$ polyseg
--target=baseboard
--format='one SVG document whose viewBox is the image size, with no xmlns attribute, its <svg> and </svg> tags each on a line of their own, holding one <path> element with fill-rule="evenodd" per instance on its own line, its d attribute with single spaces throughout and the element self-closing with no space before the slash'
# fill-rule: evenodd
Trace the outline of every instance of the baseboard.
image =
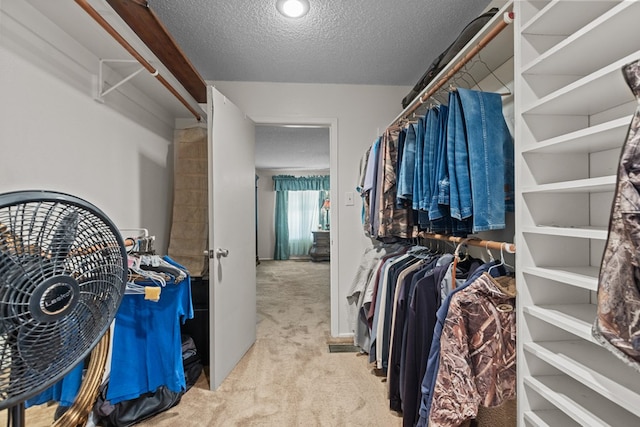
<svg viewBox="0 0 640 427">
<path fill-rule="evenodd" d="M 353 334 L 347 335 L 340 335 L 335 337 L 328 334 L 327 333 L 326 343 L 329 344 L 343 344 L 345 343 L 352 344 L 354 339 Z"/>
</svg>

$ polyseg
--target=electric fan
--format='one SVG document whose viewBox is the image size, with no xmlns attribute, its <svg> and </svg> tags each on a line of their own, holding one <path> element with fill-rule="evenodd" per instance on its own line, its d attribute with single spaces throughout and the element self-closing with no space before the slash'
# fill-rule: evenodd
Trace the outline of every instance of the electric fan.
<svg viewBox="0 0 640 427">
<path fill-rule="evenodd" d="M 120 233 L 105 214 L 87 201 L 67 194 L 45 191 L 21 191 L 0 194 L 0 409 L 12 408 L 13 423 L 24 424 L 24 401 L 40 393 L 58 381 L 86 357 L 101 339 L 114 318 L 125 291 L 127 276 L 127 255 Z"/>
</svg>

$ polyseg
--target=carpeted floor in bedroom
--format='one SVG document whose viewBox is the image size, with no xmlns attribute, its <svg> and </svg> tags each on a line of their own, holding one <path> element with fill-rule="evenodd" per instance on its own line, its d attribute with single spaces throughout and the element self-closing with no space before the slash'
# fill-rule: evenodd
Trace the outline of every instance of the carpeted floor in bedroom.
<svg viewBox="0 0 640 427">
<path fill-rule="evenodd" d="M 330 336 L 330 263 L 291 261 L 263 261 L 257 267 L 257 341 L 215 393 L 209 390 L 206 375 L 202 376 L 197 384 L 184 395 L 177 406 L 137 425 L 146 427 L 191 426 L 396 426 L 402 425 L 402 418 L 390 410 L 383 378 L 374 375 L 365 355 L 352 352 L 329 352 L 328 344 L 341 343 L 349 344 L 349 340 L 333 340 Z M 27 426 L 35 426 L 29 419 L 30 408 L 27 412 Z"/>
</svg>

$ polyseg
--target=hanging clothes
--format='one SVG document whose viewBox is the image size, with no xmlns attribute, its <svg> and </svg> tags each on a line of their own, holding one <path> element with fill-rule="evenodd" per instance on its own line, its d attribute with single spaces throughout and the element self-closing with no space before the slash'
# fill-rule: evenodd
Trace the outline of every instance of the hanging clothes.
<svg viewBox="0 0 640 427">
<path fill-rule="evenodd" d="M 379 136 L 370 148 L 366 163 L 366 168 L 363 182 L 361 195 L 363 199 L 363 205 L 365 209 L 364 227 L 365 235 L 376 238 L 374 229 L 377 229 L 377 192 L 379 147 L 382 139 Z"/>
<path fill-rule="evenodd" d="M 369 347 L 362 350 L 369 353 L 369 361 L 374 363 L 375 374 L 387 376 L 389 405 L 391 409 L 402 413 L 404 426 L 427 425 L 432 410 L 442 425 L 459 425 L 447 424 L 450 411 L 462 416 L 460 422 L 476 419 L 480 426 L 503 427 L 495 423 L 495 419 L 505 419 L 513 423 L 514 408 L 511 393 L 515 393 L 515 282 L 506 269 L 503 260 L 486 262 L 468 255 L 454 264 L 454 254 L 436 252 L 421 246 L 396 246 L 392 252 L 367 251 L 356 275 L 358 291 L 351 294 L 349 299 L 353 302 L 356 296 L 363 302 L 357 324 L 366 327 Z M 482 381 L 482 385 L 475 386 L 473 400 L 469 402 L 469 389 L 454 403 L 449 402 L 451 396 L 436 397 L 450 388 L 443 385 L 452 381 L 444 375 L 454 368 L 462 369 L 463 365 L 448 366 L 460 360 L 468 360 L 464 374 L 466 387 L 474 381 Z M 470 355 L 457 348 L 464 345 L 454 341 L 461 333 L 471 338 Z M 490 355 L 493 364 L 497 364 L 497 378 L 476 369 L 487 365 Z M 504 287 L 491 288 L 494 281 Z M 498 312 L 498 320 L 490 316 Z M 459 286 L 451 291 L 453 283 Z"/>
<path fill-rule="evenodd" d="M 358 346 L 368 353 L 370 348 L 370 334 L 367 319 L 367 315 L 371 301 L 371 295 L 373 286 L 372 281 L 375 277 L 375 272 L 381 259 L 387 256 L 394 253 L 402 247 L 398 245 L 391 245 L 379 244 L 365 250 L 361 258 L 360 264 L 357 270 L 347 297 L 350 309 L 349 316 L 352 330 L 354 333 L 354 345 Z"/>
<path fill-rule="evenodd" d="M 416 135 L 417 123 L 410 123 L 405 130 L 405 137 L 402 157 L 399 162 L 398 173 L 397 206 L 407 208 L 411 207 L 413 192 L 414 175 L 416 152 Z"/>
<path fill-rule="evenodd" d="M 426 370 L 428 357 L 432 342 L 437 319 L 436 314 L 440 306 L 442 283 L 447 280 L 447 275 L 451 275 L 451 268 L 454 258 L 453 254 L 446 254 L 439 257 L 435 265 L 422 277 L 418 280 L 410 291 L 409 308 L 407 309 L 405 333 L 400 362 L 400 371 L 398 396 L 402 403 L 404 426 L 413 426 L 418 419 L 421 395 L 421 382 Z M 465 261 L 457 263 L 457 274 L 461 277 L 466 277 L 482 265 L 484 261 L 468 256 Z"/>
<path fill-rule="evenodd" d="M 32 406 L 44 404 L 50 402 L 58 402 L 60 407 L 70 407 L 74 402 L 81 387 L 84 365 L 84 361 L 82 361 L 60 380 L 39 394 L 25 401 L 25 407 L 28 408 Z"/>
<path fill-rule="evenodd" d="M 375 363 L 378 370 L 382 370 L 386 369 L 386 360 L 383 366 L 383 359 L 387 359 L 383 355 L 385 351 L 384 342 L 386 336 L 385 331 L 389 310 L 388 297 L 389 289 L 392 285 L 392 277 L 396 270 L 395 266 L 401 266 L 411 261 L 411 257 L 405 253 L 390 258 L 385 261 L 381 268 L 375 294 L 374 306 L 369 309 L 374 311 L 371 332 L 372 339 L 371 343 L 370 362 Z"/>
<path fill-rule="evenodd" d="M 499 94 L 459 88 L 460 108 L 457 113 L 462 115 L 466 131 L 469 157 L 469 167 L 471 186 L 470 194 L 472 198 L 473 214 L 473 232 L 501 229 L 505 228 L 505 200 L 510 196 L 505 193 L 505 146 L 514 145 L 502 112 L 502 100 Z M 512 184 L 506 187 L 513 189 Z"/>
<path fill-rule="evenodd" d="M 367 159 L 361 162 L 360 185 L 364 209 L 363 221 L 367 235 L 380 241 L 409 240 L 422 231 L 460 236 L 475 232 L 505 228 L 505 212 L 513 210 L 513 141 L 503 116 L 501 95 L 464 89 L 449 92 L 449 105 L 433 105 L 414 123 L 407 123 L 403 129 L 390 128 L 369 148 Z M 505 275 L 506 269 L 472 258 L 454 263 L 452 254 L 433 253 L 417 257 L 414 248 L 378 257 L 367 275 L 366 289 L 358 293 L 359 301 L 355 342 L 360 344 L 375 367 L 376 374 L 387 376 L 390 408 L 403 414 L 403 426 L 425 425 L 428 421 L 435 392 L 440 393 L 443 379 L 439 366 L 440 356 L 454 348 L 448 326 L 456 313 L 458 300 L 469 295 L 465 292 L 457 294 L 489 272 L 489 277 Z M 487 390 L 480 390 L 478 405 L 470 405 L 464 398 L 455 404 L 464 409 L 462 423 L 476 417 L 484 419 L 483 406 L 497 406 L 500 399 Z M 445 423 L 448 408 L 434 407 L 434 414 Z M 469 312 L 459 310 L 464 323 Z M 469 292 L 475 295 L 477 290 L 471 286 Z M 515 325 L 511 342 L 515 344 Z"/>
<path fill-rule="evenodd" d="M 458 236 L 466 235 L 472 231 L 472 219 L 473 209 L 470 196 L 471 187 L 469 171 L 469 160 L 465 126 L 460 112 L 461 108 L 459 95 L 458 91 L 449 91 L 449 119 L 447 123 L 447 168 L 449 179 L 449 206 L 452 223 L 452 234 Z"/>
<path fill-rule="evenodd" d="M 426 370 L 422 378 L 421 389 L 421 396 L 419 415 L 417 426 L 426 427 L 428 422 L 435 384 L 440 362 L 441 344 L 442 332 L 452 297 L 457 293 L 465 289 L 473 283 L 479 277 L 486 272 L 495 277 L 505 276 L 507 272 L 502 264 L 496 261 L 492 261 L 481 265 L 472 271 L 468 271 L 465 279 L 464 271 L 456 271 L 457 281 L 460 285 L 449 293 L 440 306 L 436 314 L 437 319 L 427 360 Z M 446 277 L 443 282 L 447 281 Z"/>
<path fill-rule="evenodd" d="M 365 220 L 366 234 L 376 239 L 403 238 L 415 236 L 418 230 L 462 236 L 471 233 L 505 228 L 505 213 L 513 211 L 514 189 L 514 152 L 513 141 L 502 112 L 502 101 L 499 94 L 460 88 L 449 93 L 448 105 L 434 105 L 415 123 L 408 123 L 404 129 L 388 129 L 370 148 L 361 194 L 369 216 L 369 223 Z M 390 203 L 394 197 L 395 205 Z"/>
<path fill-rule="evenodd" d="M 515 279 L 508 276 L 495 279 L 485 272 L 469 286 L 452 296 L 447 315 L 442 332 L 440 365 L 437 373 L 429 417 L 429 427 L 460 426 L 464 421 L 476 418 L 480 406 L 487 407 L 496 407 L 516 398 L 516 344 Z"/>
<path fill-rule="evenodd" d="M 408 268 L 421 261 L 419 258 L 414 257 L 410 254 L 406 254 L 397 261 L 388 266 L 387 273 L 388 276 L 383 287 L 384 293 L 379 311 L 380 315 L 378 321 L 378 343 L 380 343 L 377 349 L 377 357 L 378 367 L 386 372 L 388 366 L 388 362 L 390 350 L 390 340 L 392 319 L 393 307 L 393 299 L 400 274 Z"/>
<path fill-rule="evenodd" d="M 380 159 L 381 163 L 378 172 L 378 179 L 379 193 L 377 194 L 378 202 L 378 213 L 377 229 L 374 235 L 380 238 L 411 238 L 416 236 L 413 225 L 412 216 L 410 210 L 403 208 L 398 208 L 396 203 L 397 193 L 397 176 L 396 165 L 397 167 L 399 130 L 389 130 L 382 136 L 380 149 L 381 153 Z"/>
<path fill-rule="evenodd" d="M 400 396 L 402 403 L 404 426 L 413 426 L 416 422 L 419 407 L 421 371 L 423 372 L 431 342 L 435 323 L 435 316 L 440 300 L 439 292 L 441 278 L 452 260 L 452 256 L 448 254 L 439 258 L 433 267 L 420 279 L 410 291 L 405 323 L 405 334 L 400 356 L 400 366 L 399 387 L 401 391 Z"/>
<path fill-rule="evenodd" d="M 419 260 L 417 263 L 406 269 L 399 275 L 393 305 L 391 332 L 389 354 L 389 359 L 387 372 L 388 394 L 391 409 L 400 412 L 402 411 L 402 399 L 400 395 L 400 384 L 401 362 L 403 353 L 403 344 L 406 337 L 406 312 L 409 299 L 409 294 L 414 287 L 417 280 L 425 274 L 425 271 L 430 269 L 432 265 L 434 256 L 430 254 L 427 258 Z"/>
<path fill-rule="evenodd" d="M 182 360 L 182 346 L 180 334 L 180 324 L 193 317 L 194 313 L 191 298 L 191 289 L 190 278 L 185 269 L 170 258 L 165 256 L 163 260 L 186 273 L 184 280 L 179 281 L 169 280 L 163 289 L 160 299 L 156 302 L 148 301 L 143 294 L 125 295 L 116 315 L 114 328 L 110 380 L 106 398 L 113 404 L 123 401 L 133 399 L 145 393 L 154 391 L 163 385 L 175 392 L 185 391 L 186 385 Z"/>
<path fill-rule="evenodd" d="M 640 288 L 638 284 L 639 270 L 638 251 L 640 247 L 640 239 L 638 213 L 640 209 L 640 200 L 638 176 L 638 165 L 640 158 L 640 59 L 624 66 L 623 73 L 627 83 L 639 103 L 634 115 L 622 150 L 618 172 L 616 189 L 609 226 L 609 232 L 601 266 L 598 285 L 597 318 L 591 331 L 596 339 L 627 364 L 640 371 Z"/>
</svg>

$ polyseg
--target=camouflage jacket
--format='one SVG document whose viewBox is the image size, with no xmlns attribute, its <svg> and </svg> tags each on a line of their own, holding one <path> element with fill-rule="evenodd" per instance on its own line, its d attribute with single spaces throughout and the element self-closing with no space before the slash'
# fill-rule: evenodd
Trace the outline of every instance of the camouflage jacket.
<svg viewBox="0 0 640 427">
<path fill-rule="evenodd" d="M 379 208 L 377 213 L 380 219 L 376 223 L 378 227 L 376 236 L 380 238 L 388 238 L 392 237 L 405 238 L 411 238 L 417 236 L 412 223 L 412 214 L 411 210 L 404 208 L 398 208 L 396 205 L 397 193 L 397 169 L 396 171 L 398 152 L 398 130 L 388 130 L 383 136 L 381 144 L 382 163 L 379 178 L 380 178 L 378 195 L 379 199 Z"/>
<path fill-rule="evenodd" d="M 622 152 L 618 172 L 616 188 L 610 220 L 608 237 L 599 274 L 597 316 L 593 329 L 593 334 L 598 341 L 629 365 L 640 371 L 640 209 L 640 104 L 632 120 Z M 640 59 L 623 67 L 624 75 L 637 100 L 640 102 Z"/>
<path fill-rule="evenodd" d="M 480 406 L 495 407 L 516 397 L 516 322 L 515 299 L 515 279 L 510 277 L 493 278 L 485 272 L 478 279 L 452 297 L 442 333 L 441 342 L 440 363 L 436 379 L 429 419 L 429 426 L 459 426 L 467 420 L 475 418 Z"/>
</svg>

